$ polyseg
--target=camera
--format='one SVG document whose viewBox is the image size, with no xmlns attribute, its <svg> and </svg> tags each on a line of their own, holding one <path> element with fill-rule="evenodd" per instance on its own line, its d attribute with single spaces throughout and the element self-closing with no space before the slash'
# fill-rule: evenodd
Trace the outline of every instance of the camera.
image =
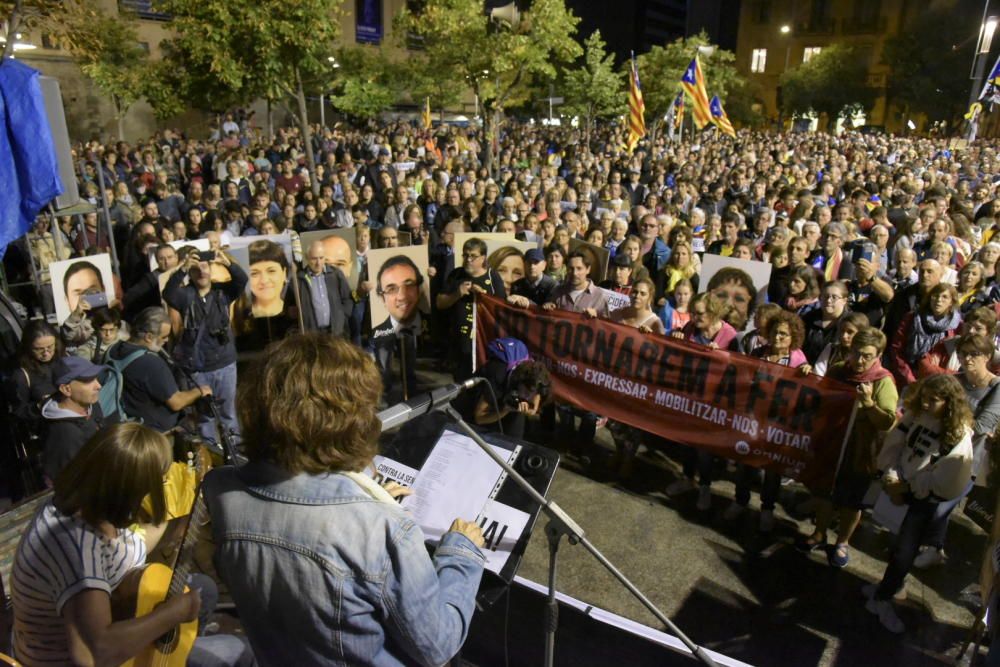
<svg viewBox="0 0 1000 667">
<path fill-rule="evenodd" d="M 216 255 L 215 251 L 208 250 L 210 251 L 199 251 L 198 254 L 199 260 L 203 262 L 210 262 L 216 259 Z"/>
</svg>

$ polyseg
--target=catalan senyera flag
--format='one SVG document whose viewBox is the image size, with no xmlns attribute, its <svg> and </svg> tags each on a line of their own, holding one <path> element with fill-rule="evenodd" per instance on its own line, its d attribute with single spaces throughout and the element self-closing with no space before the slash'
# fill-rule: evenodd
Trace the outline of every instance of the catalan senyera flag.
<svg viewBox="0 0 1000 667">
<path fill-rule="evenodd" d="M 673 104 L 674 108 L 674 125 L 675 129 L 679 129 L 681 126 L 683 121 L 684 107 L 684 91 L 680 91 L 675 99 Z"/>
<path fill-rule="evenodd" d="M 431 129 L 432 123 L 430 101 L 429 97 L 425 97 L 425 104 L 421 114 L 421 117 L 424 129 Z"/>
<path fill-rule="evenodd" d="M 710 102 L 710 109 L 713 121 L 720 131 L 729 136 L 735 138 L 736 133 L 717 95 L 713 96 Z"/>
<path fill-rule="evenodd" d="M 700 130 L 712 121 L 705 81 L 697 55 L 689 65 L 681 79 L 681 85 L 692 101 L 692 113 L 696 127 Z"/>
<path fill-rule="evenodd" d="M 646 135 L 644 116 L 645 108 L 635 59 L 633 56 L 630 66 L 630 82 L 628 94 L 629 120 L 628 124 L 629 132 L 627 143 L 627 150 L 631 153 L 640 139 Z"/>
</svg>

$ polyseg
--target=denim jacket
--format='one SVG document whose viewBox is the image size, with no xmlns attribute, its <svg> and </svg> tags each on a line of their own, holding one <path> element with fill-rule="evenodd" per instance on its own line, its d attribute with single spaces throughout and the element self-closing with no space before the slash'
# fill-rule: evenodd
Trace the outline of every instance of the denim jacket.
<svg viewBox="0 0 1000 667">
<path fill-rule="evenodd" d="M 440 665 L 452 658 L 466 638 L 485 559 L 480 551 L 462 534 L 446 533 L 432 558 L 428 555 L 421 530 L 398 504 L 377 499 L 351 478 L 342 474 L 290 475 L 269 463 L 254 462 L 240 468 L 223 468 L 212 471 L 204 481 L 205 498 L 212 520 L 212 535 L 216 546 L 214 562 L 221 579 L 228 585 L 260 665 L 334 665 L 355 666 Z"/>
</svg>

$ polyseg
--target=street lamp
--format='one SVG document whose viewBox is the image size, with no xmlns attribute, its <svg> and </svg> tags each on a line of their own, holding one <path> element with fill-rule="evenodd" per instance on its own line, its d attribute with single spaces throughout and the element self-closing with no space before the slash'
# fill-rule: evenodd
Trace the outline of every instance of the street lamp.
<svg viewBox="0 0 1000 667">
<path fill-rule="evenodd" d="M 1000 22 L 1000 18 L 993 16 L 985 17 L 989 4 L 988 0 L 984 8 L 983 21 L 981 25 L 978 42 L 973 61 L 973 84 L 969 99 L 969 106 L 976 102 L 982 88 L 984 74 L 992 44 L 993 37 Z"/>
<path fill-rule="evenodd" d="M 781 26 L 780 31 L 782 34 L 786 34 L 790 33 L 791 29 L 791 27 L 790 26 L 786 24 Z"/>
</svg>

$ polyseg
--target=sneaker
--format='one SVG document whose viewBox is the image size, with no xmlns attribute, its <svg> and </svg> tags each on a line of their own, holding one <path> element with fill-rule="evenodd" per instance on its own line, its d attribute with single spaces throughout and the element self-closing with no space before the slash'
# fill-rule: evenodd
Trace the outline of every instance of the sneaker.
<svg viewBox="0 0 1000 667">
<path fill-rule="evenodd" d="M 711 493 L 711 488 L 707 486 L 700 486 L 698 498 L 696 505 L 697 510 L 702 511 L 708 511 L 711 507 L 712 496 Z"/>
<path fill-rule="evenodd" d="M 916 557 L 914 561 L 914 566 L 920 569 L 927 568 L 944 563 L 947 557 L 943 549 L 935 547 L 927 547 L 920 552 Z"/>
<path fill-rule="evenodd" d="M 728 521 L 734 520 L 740 517 L 746 511 L 746 507 L 736 502 L 732 502 L 726 509 L 723 514 L 723 518 Z"/>
<path fill-rule="evenodd" d="M 668 497 L 675 497 L 693 490 L 696 488 L 692 480 L 691 480 L 686 477 L 682 477 L 667 486 L 665 492 Z"/>
<path fill-rule="evenodd" d="M 774 518 L 773 510 L 762 510 L 759 522 L 759 530 L 764 533 L 769 533 L 773 530 L 775 521 Z"/>
<path fill-rule="evenodd" d="M 849 547 L 845 544 L 834 544 L 828 548 L 827 556 L 829 565 L 836 568 L 843 568 L 849 563 Z"/>
<path fill-rule="evenodd" d="M 902 634 L 905 630 L 905 626 L 899 617 L 892 603 L 887 600 L 877 600 L 873 598 L 866 603 L 866 609 L 870 612 L 878 616 L 880 623 L 889 631 L 896 634 Z"/>
</svg>

